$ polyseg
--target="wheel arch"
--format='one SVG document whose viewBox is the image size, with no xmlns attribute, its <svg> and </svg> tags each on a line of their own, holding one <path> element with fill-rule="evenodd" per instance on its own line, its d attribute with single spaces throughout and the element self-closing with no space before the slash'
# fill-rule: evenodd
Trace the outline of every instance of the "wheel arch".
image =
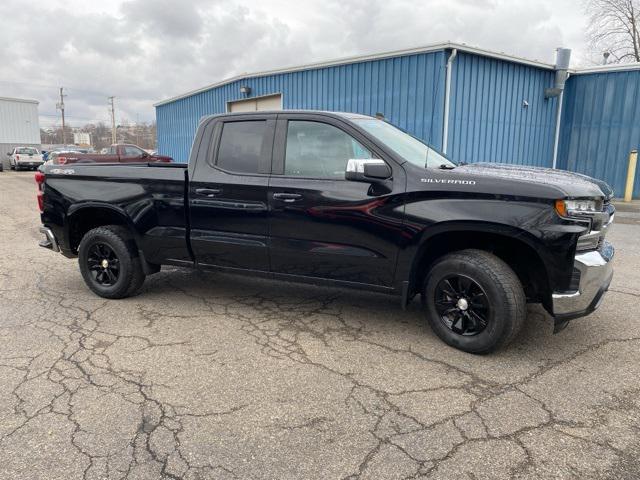
<svg viewBox="0 0 640 480">
<path fill-rule="evenodd" d="M 90 230 L 101 226 L 112 225 L 119 225 L 128 229 L 137 241 L 137 236 L 132 222 L 129 216 L 121 209 L 115 206 L 109 204 L 97 203 L 84 203 L 78 206 L 72 206 L 67 214 L 66 224 L 67 236 L 69 240 L 69 248 L 76 254 L 83 236 Z"/>
<path fill-rule="evenodd" d="M 509 225 L 472 222 L 447 222 L 441 225 L 434 226 L 429 233 L 422 238 L 413 257 L 408 277 L 408 291 L 410 297 L 420 292 L 426 274 L 433 263 L 446 254 L 467 249 L 480 249 L 492 253 L 509 265 L 521 281 L 528 301 L 546 303 L 550 302 L 551 294 L 548 273 L 545 263 L 540 254 L 541 246 L 538 239 L 527 231 Z"/>
</svg>

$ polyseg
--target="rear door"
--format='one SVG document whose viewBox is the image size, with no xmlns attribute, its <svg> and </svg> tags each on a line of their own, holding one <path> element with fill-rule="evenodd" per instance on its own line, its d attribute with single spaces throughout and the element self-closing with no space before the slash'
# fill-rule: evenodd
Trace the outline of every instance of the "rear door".
<svg viewBox="0 0 640 480">
<path fill-rule="evenodd" d="M 207 127 L 204 138 L 209 140 L 204 161 L 198 160 L 190 181 L 189 198 L 191 221 L 191 243 L 198 265 L 234 269 L 269 271 L 268 234 L 268 212 L 267 191 L 276 119 L 274 115 L 255 114 L 216 119 Z"/>
<path fill-rule="evenodd" d="M 398 246 L 401 241 L 402 213 L 402 195 L 405 189 L 404 170 L 397 165 L 389 164 L 393 171 L 393 177 L 384 187 L 345 180 L 345 167 L 350 158 L 382 158 L 374 146 L 364 136 L 344 122 L 328 116 L 291 113 L 278 115 L 273 171 L 269 191 L 272 271 L 279 273 L 389 287 L 393 285 Z"/>
<path fill-rule="evenodd" d="M 80 155 L 80 157 L 84 156 L 85 158 L 95 162 L 104 163 L 118 163 L 120 160 L 120 156 L 118 153 L 118 148 L 122 148 L 115 145 L 111 145 L 107 150 L 106 154 L 86 154 Z"/>
</svg>

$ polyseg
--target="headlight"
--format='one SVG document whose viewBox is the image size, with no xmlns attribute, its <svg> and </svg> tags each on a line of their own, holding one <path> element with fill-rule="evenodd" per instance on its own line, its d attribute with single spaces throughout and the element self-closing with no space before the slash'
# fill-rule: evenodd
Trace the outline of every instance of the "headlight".
<svg viewBox="0 0 640 480">
<path fill-rule="evenodd" d="M 594 200 L 556 200 L 555 205 L 555 209 L 558 214 L 563 217 L 586 215 L 598 212 L 598 203 Z"/>
</svg>

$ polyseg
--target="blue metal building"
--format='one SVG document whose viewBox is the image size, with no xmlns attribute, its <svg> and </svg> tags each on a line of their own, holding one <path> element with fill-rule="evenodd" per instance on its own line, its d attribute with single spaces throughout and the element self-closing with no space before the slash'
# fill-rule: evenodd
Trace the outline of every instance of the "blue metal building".
<svg viewBox="0 0 640 480">
<path fill-rule="evenodd" d="M 557 166 L 603 178 L 622 194 L 629 150 L 640 147 L 640 64 L 571 71 L 563 97 L 545 98 L 545 89 L 554 86 L 555 69 L 553 65 L 452 43 L 444 43 L 421 48 L 344 59 L 235 77 L 156 104 L 158 152 L 171 156 L 177 161 L 186 161 L 198 122 L 203 116 L 233 110 L 255 100 L 251 107 L 259 108 L 261 99 L 272 108 L 274 100 L 282 109 L 310 109 L 347 111 L 371 115 L 382 113 L 388 120 L 447 153 L 453 160 L 470 162 L 487 161 L 551 167 L 554 161 L 554 145 L 558 151 Z M 556 145 L 556 126 L 558 98 L 562 98 L 562 111 Z M 634 192 L 640 196 L 640 179 Z"/>
</svg>

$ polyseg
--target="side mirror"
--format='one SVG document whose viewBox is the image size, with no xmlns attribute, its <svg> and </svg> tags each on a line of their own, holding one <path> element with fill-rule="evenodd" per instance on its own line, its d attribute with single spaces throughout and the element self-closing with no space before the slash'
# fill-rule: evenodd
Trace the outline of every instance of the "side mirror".
<svg viewBox="0 0 640 480">
<path fill-rule="evenodd" d="M 387 163 L 379 159 L 349 159 L 347 165 L 345 173 L 345 180 L 369 183 L 378 183 L 391 177 L 392 172 Z"/>
<path fill-rule="evenodd" d="M 7 152 L 6 156 L 7 155 L 8 156 L 12 156 L 12 152 Z"/>
</svg>

